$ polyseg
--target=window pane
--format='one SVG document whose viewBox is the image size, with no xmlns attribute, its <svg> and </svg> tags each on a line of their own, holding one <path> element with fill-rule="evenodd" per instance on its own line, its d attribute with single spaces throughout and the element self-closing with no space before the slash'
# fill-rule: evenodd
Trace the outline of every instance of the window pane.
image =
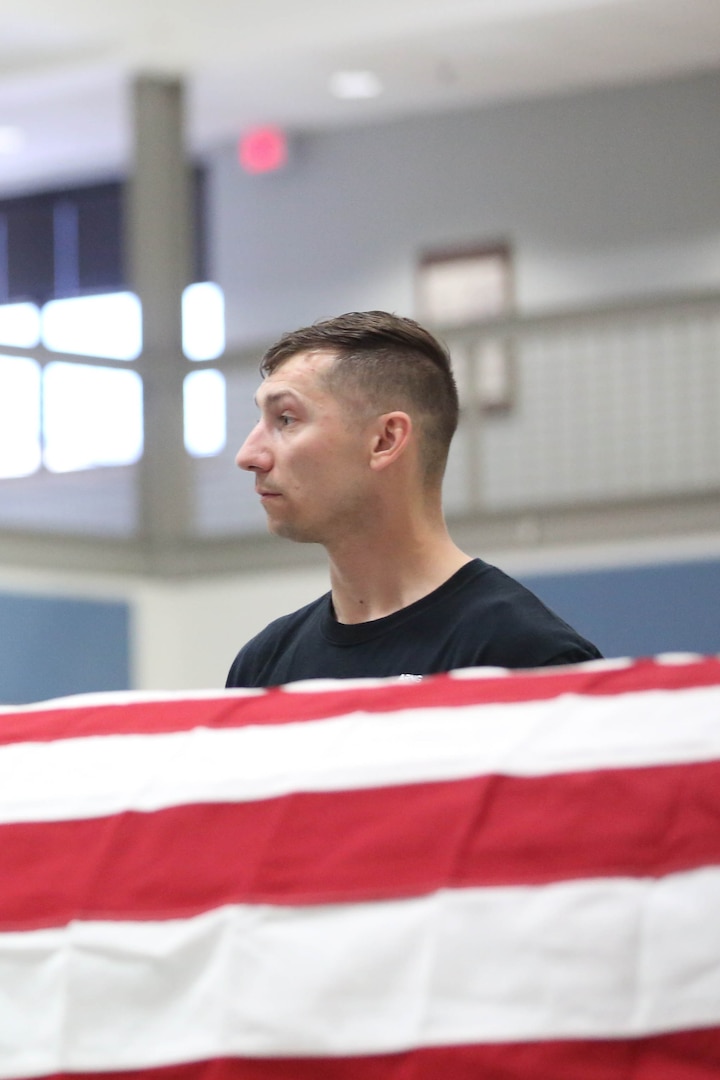
<svg viewBox="0 0 720 1080">
<path fill-rule="evenodd" d="M 218 285 L 208 282 L 192 284 L 184 290 L 182 300 L 182 345 L 184 354 L 188 359 L 196 361 L 215 359 L 222 354 L 225 348 L 225 331 L 224 294 Z"/>
<path fill-rule="evenodd" d="M 40 366 L 33 360 L 26 358 L 0 356 L 0 477 L 17 477 L 31 474 L 39 469 L 41 462 L 40 429 Z"/>
<path fill-rule="evenodd" d="M 226 391 L 225 378 L 219 371 L 207 369 L 191 373 L 185 378 L 183 386 L 184 408 L 184 440 L 187 451 L 194 456 L 212 456 L 221 452 L 226 444 Z"/>
<path fill-rule="evenodd" d="M 68 193 L 68 197 L 73 198 L 78 208 L 79 278 L 80 288 L 85 292 L 107 290 L 121 290 L 126 287 L 123 274 L 122 195 L 122 186 L 115 182 L 89 187 Z"/>
<path fill-rule="evenodd" d="M 42 327 L 42 341 L 46 348 L 54 351 L 132 361 L 140 354 L 142 347 L 142 322 L 140 301 L 133 293 L 119 292 L 51 301 L 44 306 L 41 313 Z"/>
<path fill-rule="evenodd" d="M 4 203 L 8 229 L 8 299 L 13 300 L 33 299 L 41 302 L 52 297 L 54 292 L 53 253 L 53 227 L 52 198 L 45 194 L 9 200 Z"/>
<path fill-rule="evenodd" d="M 40 325 L 39 310 L 35 304 L 29 303 L 17 303 L 13 304 L 0 305 L 0 344 L 16 346 L 24 348 L 32 348 L 37 345 L 40 339 Z"/>
<path fill-rule="evenodd" d="M 43 385 L 43 420 L 45 444 L 44 463 L 52 471 L 63 472 L 105 465 L 130 464 L 140 458 L 143 446 L 142 381 L 136 372 L 59 362 L 46 366 Z"/>
</svg>

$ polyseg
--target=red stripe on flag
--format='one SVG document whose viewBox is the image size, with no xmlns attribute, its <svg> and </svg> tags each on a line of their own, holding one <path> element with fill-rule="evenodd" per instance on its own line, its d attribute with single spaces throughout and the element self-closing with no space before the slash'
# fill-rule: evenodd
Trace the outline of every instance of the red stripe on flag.
<svg viewBox="0 0 720 1080">
<path fill-rule="evenodd" d="M 501 675 L 471 678 L 436 675 L 418 683 L 390 682 L 375 686 L 293 692 L 277 688 L 255 695 L 232 695 L 162 700 L 129 700 L 98 704 L 77 702 L 67 707 L 51 703 L 45 708 L 0 713 L 0 744 L 115 734 L 147 734 L 187 730 L 199 726 L 222 728 L 297 722 L 329 718 L 353 712 L 394 712 L 406 709 L 433 708 L 549 700 L 564 694 L 607 696 L 656 690 L 672 691 L 720 685 L 720 659 L 711 657 L 679 664 L 642 660 L 617 668 L 598 665 L 506 672 Z"/>
<path fill-rule="evenodd" d="M 556 1041 L 428 1048 L 378 1056 L 329 1058 L 224 1059 L 118 1072 L 62 1073 L 46 1080 L 717 1080 L 720 1075 L 720 1028 L 712 1028 L 634 1039 Z"/>
<path fill-rule="evenodd" d="M 180 806 L 151 813 L 130 812 L 91 820 L 13 824 L 0 827 L 0 861 L 3 872 L 0 925 L 4 930 L 64 924 L 72 918 L 179 918 L 230 903 L 300 904 L 366 900 L 421 895 L 443 887 L 547 883 L 555 880 L 616 876 L 656 876 L 720 862 L 719 809 L 720 761 L 679 766 L 595 771 L 525 778 L 499 776 L 329 793 L 301 793 L 249 803 Z"/>
</svg>

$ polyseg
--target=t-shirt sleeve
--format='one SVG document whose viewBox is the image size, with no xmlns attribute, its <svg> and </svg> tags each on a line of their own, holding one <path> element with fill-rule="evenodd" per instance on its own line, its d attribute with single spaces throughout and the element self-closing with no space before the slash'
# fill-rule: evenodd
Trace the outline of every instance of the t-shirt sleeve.
<svg viewBox="0 0 720 1080">
<path fill-rule="evenodd" d="M 226 681 L 226 688 L 251 688 L 264 687 L 268 659 L 272 652 L 266 639 L 271 628 L 269 627 L 249 641 L 240 649 L 231 666 Z"/>
<path fill-rule="evenodd" d="M 253 677 L 253 665 L 251 657 L 249 656 L 250 646 L 248 645 L 242 648 L 235 658 L 230 668 L 225 684 L 226 688 L 246 688 L 253 687 L 257 685 Z M 255 679 L 257 676 L 257 670 L 255 669 Z"/>
<path fill-rule="evenodd" d="M 600 651 L 527 589 L 503 575 L 498 581 L 498 587 L 492 602 L 484 611 L 484 638 L 479 663 L 511 668 L 524 669 L 579 663 L 602 658 Z"/>
<path fill-rule="evenodd" d="M 255 688 L 276 685 L 288 680 L 283 677 L 283 671 L 278 671 L 278 666 L 292 641 L 294 627 L 308 609 L 302 609 L 289 616 L 283 616 L 273 621 L 241 648 L 231 666 L 226 682 L 226 688 Z"/>
<path fill-rule="evenodd" d="M 603 659 L 601 652 L 591 643 L 582 639 L 575 646 L 555 655 L 543 662 L 540 666 L 559 666 L 569 664 L 581 663 L 586 661 Z"/>
</svg>

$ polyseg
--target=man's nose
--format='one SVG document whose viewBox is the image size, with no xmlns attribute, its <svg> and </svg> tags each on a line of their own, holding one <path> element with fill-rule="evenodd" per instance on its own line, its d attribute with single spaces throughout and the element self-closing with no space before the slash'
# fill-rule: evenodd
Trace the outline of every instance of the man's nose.
<svg viewBox="0 0 720 1080">
<path fill-rule="evenodd" d="M 272 460 L 270 451 L 263 441 L 261 424 L 257 424 L 250 433 L 236 455 L 235 461 L 237 466 L 246 470 L 262 472 L 267 472 L 271 468 Z"/>
</svg>

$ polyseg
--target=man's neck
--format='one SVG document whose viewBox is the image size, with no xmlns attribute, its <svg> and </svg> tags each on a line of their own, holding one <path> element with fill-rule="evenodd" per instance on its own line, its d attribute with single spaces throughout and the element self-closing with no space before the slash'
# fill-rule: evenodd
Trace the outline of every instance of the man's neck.
<svg viewBox="0 0 720 1080">
<path fill-rule="evenodd" d="M 384 617 L 408 606 L 437 589 L 472 558 L 459 549 L 444 528 L 398 539 L 385 537 L 382 543 L 364 538 L 363 543 L 345 545 L 341 551 L 329 552 L 333 605 L 338 622 L 349 624 L 365 622 Z"/>
</svg>

